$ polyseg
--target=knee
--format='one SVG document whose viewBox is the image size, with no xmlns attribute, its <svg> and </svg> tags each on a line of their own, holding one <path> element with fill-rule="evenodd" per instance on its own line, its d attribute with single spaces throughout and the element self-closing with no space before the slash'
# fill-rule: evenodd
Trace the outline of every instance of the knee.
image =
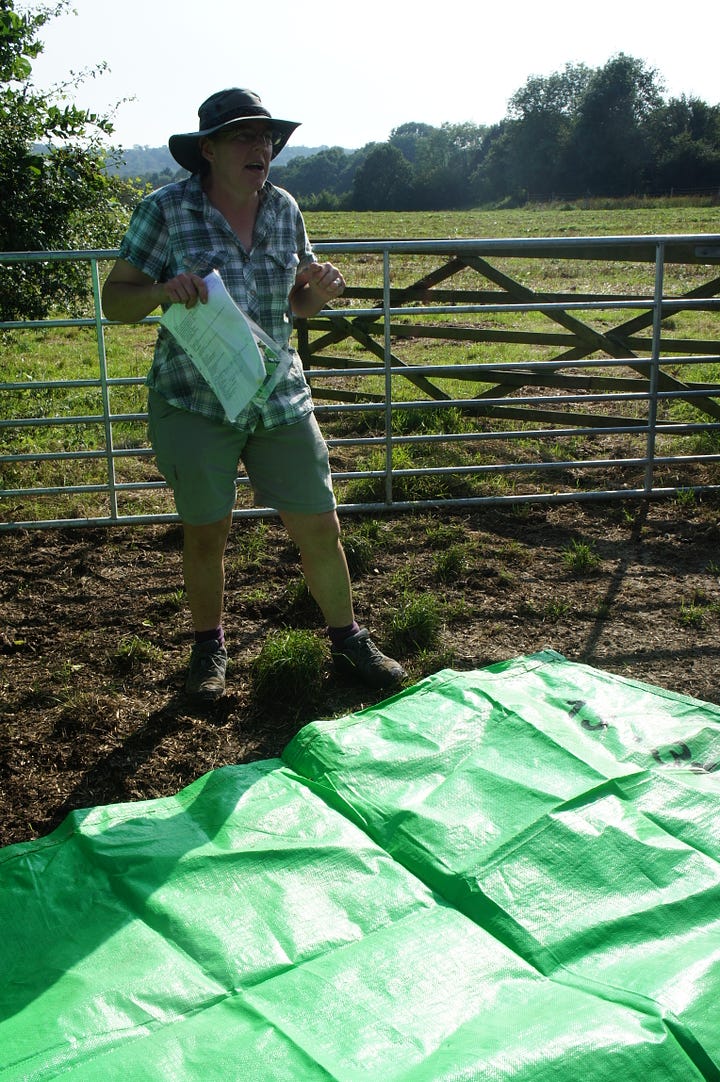
<svg viewBox="0 0 720 1082">
<path fill-rule="evenodd" d="M 221 558 L 224 552 L 229 531 L 230 521 L 225 519 L 218 522 L 198 526 L 184 523 L 184 551 L 186 555 L 198 558 Z"/>
<path fill-rule="evenodd" d="M 337 515 L 334 511 L 326 515 L 317 516 L 322 520 L 319 524 L 319 531 L 324 541 L 332 546 L 336 545 L 340 542 L 341 534 L 341 526 Z"/>
<path fill-rule="evenodd" d="M 340 546 L 341 529 L 337 513 L 333 511 L 324 514 L 303 516 L 292 516 L 292 520 L 286 520 L 286 526 L 291 536 L 298 546 L 301 552 L 315 551 L 324 552 L 332 552 Z"/>
</svg>

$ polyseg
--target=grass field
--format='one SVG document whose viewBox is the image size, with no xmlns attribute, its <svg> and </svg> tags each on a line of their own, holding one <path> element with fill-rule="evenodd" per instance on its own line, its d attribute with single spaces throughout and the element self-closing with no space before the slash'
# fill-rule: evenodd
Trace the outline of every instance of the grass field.
<svg viewBox="0 0 720 1082">
<path fill-rule="evenodd" d="M 517 496 L 548 488 L 570 491 L 596 483 L 562 464 L 609 457 L 636 460 L 645 454 L 645 436 L 600 437 L 587 432 L 612 408 L 604 403 L 572 403 L 573 422 L 558 421 L 558 404 L 497 420 L 476 408 L 483 396 L 512 398 L 552 394 L 554 389 L 530 384 L 514 389 L 474 374 L 470 376 L 436 376 L 426 386 L 393 376 L 393 402 L 407 403 L 393 412 L 394 500 Z M 25 458 L 4 466 L 2 487 L 19 493 L 2 501 L 0 516 L 5 520 L 102 517 L 108 513 L 106 493 L 90 490 L 107 485 L 102 388 L 98 386 L 98 352 L 94 326 L 3 331 L 0 346 L 5 385 L 20 385 L 2 392 L 2 416 L 27 422 L 3 431 L 3 453 Z M 308 214 L 308 230 L 316 243 L 371 239 L 403 240 L 712 234 L 719 227 L 717 207 L 641 205 L 610 210 L 597 205 L 448 213 Z M 336 442 L 332 458 L 336 471 L 366 474 L 338 484 L 340 500 L 351 504 L 383 501 L 385 492 L 384 374 L 356 376 L 352 369 L 376 364 L 383 345 L 382 324 L 366 326 L 372 345 L 353 336 L 314 357 L 312 368 L 347 369 L 347 376 L 313 377 L 313 389 L 327 436 Z M 413 313 L 393 318 L 392 357 L 404 365 L 486 365 L 540 361 L 558 357 L 566 330 L 540 312 L 425 315 L 413 301 Z M 144 376 L 150 366 L 155 330 L 147 325 L 106 330 L 108 392 L 113 420 L 114 467 L 120 515 L 173 511 L 148 453 L 144 419 Z M 563 258 L 528 259 L 498 255 L 491 260 L 493 271 L 518 286 L 553 298 L 652 296 L 655 269 L 651 263 Z M 665 339 L 715 344 L 708 357 L 683 368 L 668 355 L 664 368 L 670 377 L 708 386 L 719 383 L 717 309 L 679 313 L 663 321 Z M 609 368 L 570 372 L 554 391 L 565 396 L 616 388 L 632 392 L 638 384 L 618 385 L 617 378 L 637 380 L 637 371 Z M 382 293 L 382 255 L 327 253 L 320 256 L 341 263 L 350 287 Z M 411 285 L 443 264 L 443 255 L 392 255 L 391 284 L 394 290 Z M 682 436 L 663 437 L 660 449 L 664 455 L 713 454 L 719 447 L 714 429 L 702 428 Z M 681 296 L 716 274 L 711 266 L 684 264 L 667 266 L 665 295 Z M 661 407 L 667 421 L 704 425 L 710 418 L 691 400 L 677 399 Z M 587 327 L 604 334 L 634 313 L 606 309 L 576 313 Z M 475 291 L 497 288 L 474 269 L 465 268 L 441 284 L 446 290 Z M 629 400 L 622 403 L 621 418 L 631 425 L 642 421 L 646 403 Z M 628 488 L 642 483 L 642 467 L 627 468 L 619 483 Z M 334 306 L 342 311 L 378 303 L 350 297 Z M 703 483 L 704 477 L 689 465 L 681 484 Z M 346 443 L 356 436 L 367 441 L 354 449 Z M 240 489 L 240 504 L 249 506 L 249 492 Z M 310 332 L 311 343 L 324 335 L 326 328 Z M 57 490 L 41 496 L 29 491 L 40 487 Z M 494 436 L 513 429 L 513 440 Z M 461 405 L 442 406 L 443 397 Z"/>
<path fill-rule="evenodd" d="M 548 205 L 524 209 L 444 212 L 378 212 L 346 213 L 312 212 L 306 216 L 308 231 L 314 241 L 345 239 L 459 239 L 519 237 L 609 236 L 717 233 L 720 229 L 720 207 L 689 205 L 679 202 L 674 205 L 654 205 L 648 200 L 619 208 L 592 201 L 587 204 Z"/>
</svg>

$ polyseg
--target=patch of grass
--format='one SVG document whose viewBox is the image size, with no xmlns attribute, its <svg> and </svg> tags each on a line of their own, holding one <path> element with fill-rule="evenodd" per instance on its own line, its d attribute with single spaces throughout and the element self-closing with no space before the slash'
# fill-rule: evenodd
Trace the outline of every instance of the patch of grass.
<svg viewBox="0 0 720 1082">
<path fill-rule="evenodd" d="M 76 679 L 76 674 L 85 667 L 84 663 L 74 662 L 67 658 L 62 660 L 58 666 L 53 670 L 52 675 L 58 686 L 65 685 Z"/>
<path fill-rule="evenodd" d="M 497 555 L 508 562 L 518 563 L 527 563 L 528 559 L 527 547 L 515 539 L 510 538 L 505 540 L 498 545 L 495 551 Z"/>
<path fill-rule="evenodd" d="M 684 511 L 694 510 L 697 505 L 697 498 L 695 492 L 691 489 L 679 489 L 675 496 L 675 502 L 678 507 Z"/>
<path fill-rule="evenodd" d="M 446 583 L 455 582 L 464 576 L 468 568 L 468 554 L 466 545 L 455 543 L 435 555 L 435 574 L 439 580 Z"/>
<path fill-rule="evenodd" d="M 575 574 L 588 574 L 596 570 L 600 565 L 601 561 L 593 546 L 587 542 L 573 539 L 563 551 L 563 560 L 568 570 Z"/>
<path fill-rule="evenodd" d="M 619 507 L 621 521 L 630 526 L 634 526 L 638 517 L 638 509 L 635 507 L 630 507 L 622 503 Z"/>
<path fill-rule="evenodd" d="M 517 578 L 516 574 L 508 568 L 504 567 L 500 567 L 497 572 L 497 581 L 499 586 L 506 588 L 514 586 L 516 584 Z"/>
<path fill-rule="evenodd" d="M 443 604 L 433 593 L 417 594 L 409 591 L 400 597 L 388 627 L 387 638 L 390 651 L 403 655 L 411 654 L 434 647 L 439 640 L 443 621 Z"/>
<path fill-rule="evenodd" d="M 430 649 L 420 650 L 414 660 L 413 665 L 414 674 L 419 678 L 431 675 L 443 669 L 451 669 L 457 667 L 457 656 L 455 650 L 442 648 L 438 650 Z"/>
<path fill-rule="evenodd" d="M 470 418 L 457 406 L 443 408 L 441 407 L 431 409 L 411 408 L 401 408 L 394 411 L 392 417 L 392 428 L 395 435 L 435 434 L 440 435 L 450 433 L 465 433 L 474 431 L 476 427 L 475 419 Z"/>
<path fill-rule="evenodd" d="M 705 622 L 706 612 L 705 608 L 694 600 L 692 601 L 687 601 L 683 599 L 680 605 L 679 616 L 678 616 L 680 623 L 688 627 L 698 628 L 703 626 Z"/>
<path fill-rule="evenodd" d="M 549 600 L 544 608 L 543 613 L 545 619 L 554 622 L 558 621 L 570 611 L 571 607 L 570 602 L 564 599 L 558 598 Z"/>
<path fill-rule="evenodd" d="M 272 603 L 273 597 L 273 593 L 272 589 L 266 586 L 257 586 L 243 593 L 242 599 L 244 605 L 252 608 L 261 610 Z"/>
<path fill-rule="evenodd" d="M 397 569 L 391 574 L 389 582 L 392 591 L 399 594 L 402 594 L 412 589 L 415 578 L 415 572 L 411 564 L 407 564 Z"/>
<path fill-rule="evenodd" d="M 681 599 L 678 617 L 680 623 L 688 627 L 700 628 L 705 625 L 707 618 L 720 610 L 720 605 L 716 602 L 711 602 L 707 594 L 701 589 L 696 588 L 693 592 L 691 597 Z"/>
<path fill-rule="evenodd" d="M 245 526 L 232 532 L 232 551 L 228 553 L 227 562 L 229 569 L 234 572 L 240 572 L 251 567 L 256 567 L 269 557 L 268 547 L 270 536 L 270 529 L 267 523 L 263 521 L 259 521 Z"/>
<path fill-rule="evenodd" d="M 425 528 L 425 533 L 428 543 L 431 547 L 441 547 L 464 541 L 466 537 L 466 530 L 464 526 L 454 523 L 434 523 L 430 522 Z"/>
<path fill-rule="evenodd" d="M 183 588 L 179 588 L 162 594 L 158 598 L 158 605 L 161 611 L 167 612 L 179 612 L 184 608 L 186 595 Z"/>
<path fill-rule="evenodd" d="M 352 521 L 344 525 L 342 539 L 351 578 L 359 577 L 373 567 L 387 535 L 387 529 L 380 521 L 374 518 L 366 518 Z"/>
<path fill-rule="evenodd" d="M 251 665 L 251 681 L 253 698 L 258 707 L 296 718 L 309 716 L 320 701 L 323 683 L 323 675 L 327 653 L 325 643 L 309 631 L 298 629 L 286 629 L 267 636 L 260 653 Z"/>
<path fill-rule="evenodd" d="M 66 694 L 55 719 L 53 731 L 56 736 L 68 737 L 85 732 L 97 724 L 99 718 L 114 718 L 117 708 L 115 700 L 106 693 L 101 694 L 97 692 L 74 689 Z"/>
<path fill-rule="evenodd" d="M 163 656 L 162 650 L 148 640 L 133 634 L 122 638 L 111 658 L 118 669 L 131 670 L 147 664 L 160 661 Z"/>
<path fill-rule="evenodd" d="M 360 527 L 346 530 L 343 535 L 342 541 L 351 578 L 355 578 L 367 572 L 373 565 L 377 548 L 377 540 L 370 535 L 370 531 L 362 529 L 362 523 Z"/>
<path fill-rule="evenodd" d="M 503 494 L 510 490 L 510 482 L 503 476 L 485 475 L 484 482 L 462 471 L 478 464 L 477 455 L 473 456 L 468 446 L 446 446 L 436 443 L 426 449 L 419 445 L 394 447 L 392 461 L 392 488 L 394 501 L 435 500 L 470 497 L 482 491 L 482 486 L 493 485 Z M 344 497 L 347 502 L 358 503 L 383 502 L 385 498 L 385 475 L 386 462 L 384 452 L 376 451 L 366 457 L 361 458 L 356 467 L 358 471 L 375 473 L 377 476 L 354 479 L 348 482 Z M 458 472 L 440 474 L 422 474 L 410 472 L 430 468 L 449 468 Z"/>
<path fill-rule="evenodd" d="M 444 618 L 447 623 L 456 622 L 464 622 L 468 621 L 472 618 L 474 610 L 471 604 L 469 604 L 465 597 L 461 596 L 450 600 L 443 601 L 443 612 Z"/>
</svg>

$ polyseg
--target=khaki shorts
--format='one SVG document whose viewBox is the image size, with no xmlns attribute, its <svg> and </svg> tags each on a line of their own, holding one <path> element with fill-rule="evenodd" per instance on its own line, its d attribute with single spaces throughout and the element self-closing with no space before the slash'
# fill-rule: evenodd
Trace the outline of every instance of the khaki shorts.
<svg viewBox="0 0 720 1082">
<path fill-rule="evenodd" d="M 336 503 L 332 486 L 327 448 L 314 415 L 310 413 L 296 423 L 268 429 L 260 427 L 250 433 L 212 420 L 199 414 L 176 408 L 151 389 L 148 402 L 150 437 L 160 471 L 173 490 L 176 507 L 182 520 L 192 525 L 205 525 L 224 519 L 234 508 L 239 461 L 243 463 L 254 492 L 256 505 L 271 507 L 279 511 L 308 514 L 321 514 L 335 509 Z"/>
</svg>

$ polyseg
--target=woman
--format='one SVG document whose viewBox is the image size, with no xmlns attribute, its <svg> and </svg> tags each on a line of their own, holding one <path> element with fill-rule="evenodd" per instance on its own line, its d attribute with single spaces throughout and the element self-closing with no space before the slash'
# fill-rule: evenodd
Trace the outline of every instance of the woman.
<svg viewBox="0 0 720 1082">
<path fill-rule="evenodd" d="M 172 489 L 184 529 L 183 568 L 186 593 L 195 633 L 185 691 L 198 700 L 211 703 L 224 693 L 227 655 L 222 624 L 225 548 L 232 519 L 238 461 L 242 460 L 259 504 L 274 507 L 299 548 L 306 581 L 328 625 L 333 662 L 339 671 L 356 675 L 375 688 L 390 688 L 406 677 L 400 665 L 382 653 L 355 620 L 350 583 L 331 482 L 328 453 L 314 415 L 311 397 L 298 355 L 265 402 L 253 399 L 232 424 L 205 380 L 168 331 L 161 326 L 149 377 L 149 430 L 158 465 Z M 298 206 L 292 196 L 267 182 L 270 165 L 298 124 L 273 118 L 255 92 L 236 88 L 216 92 L 199 107 L 199 131 L 171 136 L 170 152 L 191 177 L 151 193 L 137 206 L 102 294 L 106 318 L 128 323 L 141 320 L 157 308 L 179 303 L 189 308 L 207 301 L 206 275 L 216 268 L 237 305 L 282 347 L 288 346 L 294 316 L 312 316 L 344 291 L 344 277 L 333 264 L 316 262 Z"/>
</svg>

